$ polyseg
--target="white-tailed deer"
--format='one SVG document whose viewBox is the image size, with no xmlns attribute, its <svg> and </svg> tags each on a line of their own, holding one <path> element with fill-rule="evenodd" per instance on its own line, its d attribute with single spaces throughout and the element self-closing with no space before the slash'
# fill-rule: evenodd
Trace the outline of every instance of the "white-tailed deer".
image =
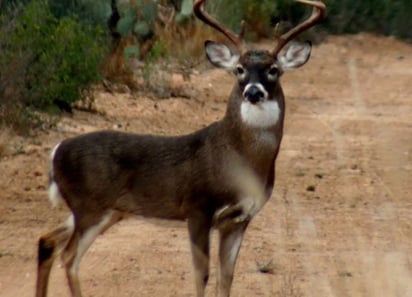
<svg viewBox="0 0 412 297">
<path fill-rule="evenodd" d="M 282 137 L 285 108 L 284 96 L 280 83 L 280 78 L 284 71 L 302 66 L 310 56 L 311 46 L 309 42 L 301 44 L 294 43 L 280 56 L 281 49 L 299 33 L 318 23 L 325 15 L 326 9 L 323 1 L 298 0 L 313 7 L 312 16 L 285 34 L 277 37 L 277 43 L 272 51 L 260 50 L 247 50 L 243 37 L 243 25 L 239 36 L 227 29 L 206 13 L 204 0 L 196 0 L 194 8 L 197 17 L 222 33 L 238 48 L 236 54 L 223 44 L 207 41 L 205 47 L 207 57 L 213 65 L 232 71 L 237 78 L 228 102 L 226 114 L 221 120 L 189 135 L 174 137 L 166 137 L 106 131 L 91 133 L 65 140 L 56 146 L 51 155 L 51 163 L 49 195 L 52 201 L 64 200 L 72 213 L 66 223 L 40 238 L 38 250 L 38 260 L 37 297 L 46 297 L 50 271 L 54 259 L 61 253 L 72 296 L 81 297 L 78 273 L 81 258 L 98 235 L 123 218 L 130 215 L 175 220 L 187 220 L 193 261 L 197 297 L 204 296 L 209 270 L 209 240 L 211 229 L 216 228 L 219 233 L 219 253 L 218 296 L 229 296 L 236 261 L 244 233 L 250 221 L 270 197 L 274 186 L 275 163 Z"/>
</svg>

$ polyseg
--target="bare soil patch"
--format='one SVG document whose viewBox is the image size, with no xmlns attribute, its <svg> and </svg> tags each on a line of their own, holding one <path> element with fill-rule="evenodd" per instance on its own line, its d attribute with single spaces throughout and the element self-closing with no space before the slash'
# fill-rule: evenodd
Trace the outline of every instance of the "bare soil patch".
<svg viewBox="0 0 412 297">
<path fill-rule="evenodd" d="M 233 285 L 233 296 L 325 297 L 362 296 L 412 296 L 412 85 L 412 46 L 393 39 L 363 34 L 349 37 L 331 37 L 323 44 L 314 48 L 311 60 L 305 67 L 282 77 L 287 104 L 285 135 L 278 161 L 276 187 L 272 198 L 248 229 L 240 255 Z M 98 93 L 97 108 L 105 114 L 92 114 L 78 111 L 71 117 L 65 117 L 56 128 L 29 139 L 14 137 L 6 131 L 0 133 L 0 297 L 34 296 L 37 243 L 38 237 L 66 218 L 68 212 L 64 207 L 52 209 L 46 196 L 48 156 L 52 147 L 66 137 L 100 129 L 117 129 L 141 133 L 172 135 L 188 133 L 221 118 L 234 80 L 230 75 L 219 70 L 208 70 L 195 75 L 185 86 L 195 95 L 190 99 L 180 98 L 157 100 L 123 94 Z M 85 296 L 195 296 L 188 239 L 185 224 L 172 224 L 168 227 L 138 220 L 128 220 L 113 227 L 96 241 L 82 261 L 80 275 Z M 70 296 L 61 264 L 57 260 L 51 276 L 50 296 Z M 208 296 L 214 296 L 216 265 L 216 238 L 214 238 L 211 274 Z"/>
</svg>

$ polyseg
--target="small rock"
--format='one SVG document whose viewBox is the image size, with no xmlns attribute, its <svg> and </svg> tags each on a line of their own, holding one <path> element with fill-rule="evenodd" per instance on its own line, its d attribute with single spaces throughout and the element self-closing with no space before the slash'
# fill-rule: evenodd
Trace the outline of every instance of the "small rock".
<svg viewBox="0 0 412 297">
<path fill-rule="evenodd" d="M 313 192 L 315 192 L 316 188 L 314 185 L 309 185 L 308 187 L 307 185 L 306 191 Z"/>
</svg>

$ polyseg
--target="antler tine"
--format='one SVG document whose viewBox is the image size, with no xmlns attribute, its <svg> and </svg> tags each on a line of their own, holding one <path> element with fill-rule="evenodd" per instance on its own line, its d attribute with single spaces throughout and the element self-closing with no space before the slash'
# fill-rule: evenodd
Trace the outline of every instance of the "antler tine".
<svg viewBox="0 0 412 297">
<path fill-rule="evenodd" d="M 316 1 L 308 0 L 294 0 L 297 2 L 313 6 L 312 14 L 307 20 L 291 29 L 291 30 L 277 38 L 278 42 L 275 48 L 272 53 L 275 57 L 286 44 L 300 33 L 308 29 L 316 24 L 322 20 L 323 20 L 326 15 L 326 6 L 323 0 Z"/>
<path fill-rule="evenodd" d="M 245 27 L 244 21 L 241 22 L 240 27 L 240 32 L 238 35 L 231 30 L 227 28 L 209 15 L 205 10 L 205 0 L 196 0 L 194 4 L 194 12 L 197 17 L 206 24 L 212 27 L 218 31 L 224 34 L 237 48 L 242 53 L 245 49 L 245 43 L 244 39 Z"/>
</svg>

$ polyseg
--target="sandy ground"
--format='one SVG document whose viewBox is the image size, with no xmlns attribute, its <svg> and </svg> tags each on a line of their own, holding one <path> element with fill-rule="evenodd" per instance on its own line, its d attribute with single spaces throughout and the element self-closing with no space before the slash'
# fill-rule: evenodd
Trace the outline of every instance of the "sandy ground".
<svg viewBox="0 0 412 297">
<path fill-rule="evenodd" d="M 331 37 L 323 44 L 314 48 L 310 62 L 301 69 L 285 75 L 283 81 L 287 102 L 285 135 L 278 161 L 276 188 L 270 201 L 252 223 L 247 232 L 238 262 L 232 291 L 234 296 L 315 297 L 408 297 L 412 295 L 412 46 L 393 39 L 363 34 L 349 37 Z M 124 94 L 99 93 L 96 106 L 104 115 L 76 111 L 73 117 L 65 117 L 55 128 L 29 139 L 11 137 L 5 132 L 0 132 L 0 137 L 4 150 L 0 163 L 0 297 L 18 297 L 34 296 L 37 238 L 66 218 L 67 208 L 52 209 L 46 195 L 48 161 L 49 151 L 57 142 L 72 135 L 104 128 L 168 135 L 187 133 L 204 126 L 222 117 L 228 95 L 234 80 L 228 73 L 211 69 L 195 75 L 183 87 L 189 89 L 193 97 L 157 100 Z M 195 296 L 187 233 L 184 224 L 155 224 L 139 220 L 127 220 L 113 227 L 92 246 L 82 262 L 80 274 L 84 296 Z M 49 296 L 70 296 L 59 259 L 52 272 Z M 207 293 L 209 297 L 215 295 L 216 255 L 216 240 L 213 236 L 211 279 Z"/>
</svg>

